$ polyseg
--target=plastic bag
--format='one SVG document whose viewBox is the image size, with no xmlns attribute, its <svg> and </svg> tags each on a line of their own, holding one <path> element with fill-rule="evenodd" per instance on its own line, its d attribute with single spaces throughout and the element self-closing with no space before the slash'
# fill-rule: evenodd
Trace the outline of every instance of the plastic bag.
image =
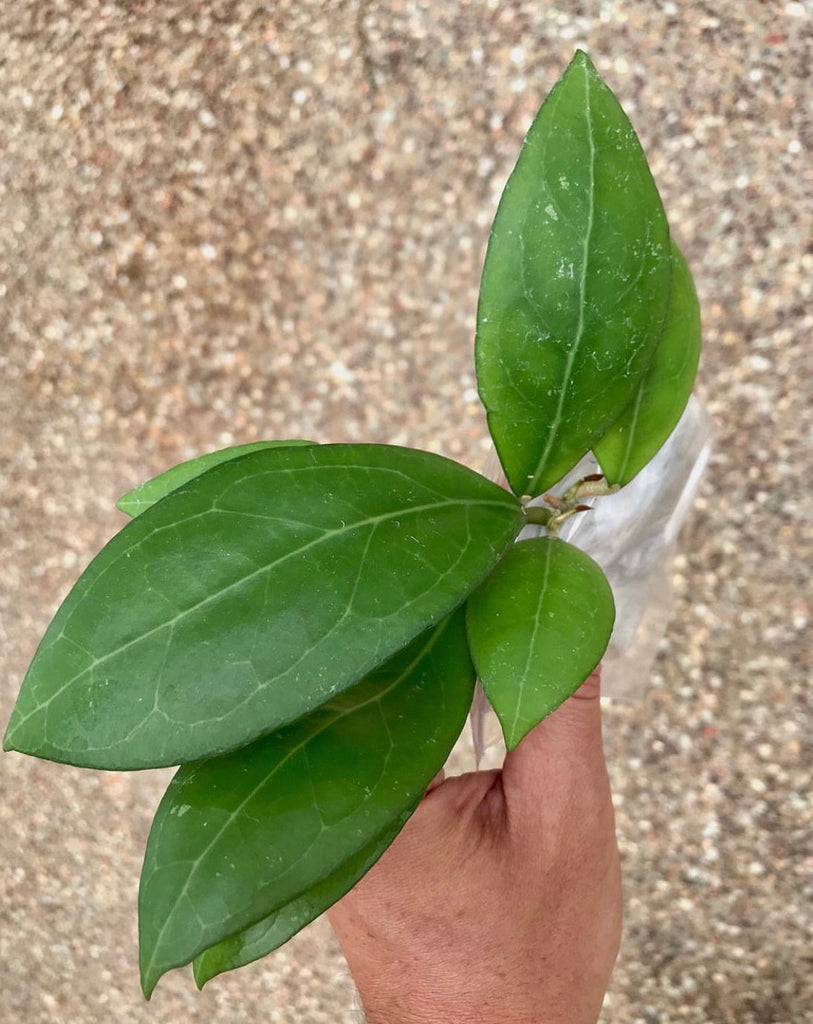
<svg viewBox="0 0 813 1024">
<path fill-rule="evenodd" d="M 618 700 L 636 700 L 643 695 L 659 643 L 664 634 L 673 607 L 672 568 L 679 532 L 690 510 L 701 477 L 709 458 L 715 431 L 711 417 L 697 399 L 691 398 L 678 425 L 652 461 L 619 493 L 583 500 L 592 510 L 572 516 L 563 525 L 559 535 L 587 553 L 602 567 L 611 585 L 617 606 L 614 631 L 602 664 L 602 697 Z M 470 738 L 478 767 L 499 767 L 505 752 L 499 723 L 478 683 L 470 715 Z M 558 496 L 586 475 L 600 471 L 596 460 L 590 453 L 549 492 Z M 484 470 L 491 479 L 506 484 L 495 452 Z M 527 526 L 517 539 L 542 535 L 543 527 Z M 530 504 L 542 504 L 541 497 Z"/>
</svg>

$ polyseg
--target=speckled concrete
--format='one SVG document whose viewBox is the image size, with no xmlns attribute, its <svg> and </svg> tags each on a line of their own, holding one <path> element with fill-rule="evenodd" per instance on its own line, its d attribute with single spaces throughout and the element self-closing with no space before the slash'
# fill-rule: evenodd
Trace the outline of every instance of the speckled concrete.
<svg viewBox="0 0 813 1024">
<path fill-rule="evenodd" d="M 703 305 L 706 341 L 698 391 L 719 422 L 719 442 L 676 567 L 677 607 L 648 689 L 637 704 L 609 709 L 608 736 L 627 891 L 626 939 L 602 1020 L 609 1024 L 794 1024 L 812 1020 L 809 657 L 810 458 L 803 444 L 811 424 L 811 203 L 809 70 L 813 9 L 804 3 L 492 2 L 274 2 L 5 0 L 0 7 L 0 441 L 0 719 L 4 724 L 28 660 L 57 602 L 95 551 L 123 523 L 113 501 L 135 483 L 187 456 L 228 443 L 277 436 L 410 443 L 482 465 L 488 440 L 473 388 L 471 341 L 479 270 L 494 206 L 531 116 L 578 44 L 587 47 L 640 130 L 679 242 L 694 269 Z M 165 774 L 103 775 L 7 755 L 0 758 L 0 1020 L 5 1024 L 350 1022 L 351 987 L 326 925 L 320 921 L 274 956 L 197 994 L 184 972 L 167 977 L 148 1006 L 137 990 L 135 897 L 143 842 Z"/>
</svg>

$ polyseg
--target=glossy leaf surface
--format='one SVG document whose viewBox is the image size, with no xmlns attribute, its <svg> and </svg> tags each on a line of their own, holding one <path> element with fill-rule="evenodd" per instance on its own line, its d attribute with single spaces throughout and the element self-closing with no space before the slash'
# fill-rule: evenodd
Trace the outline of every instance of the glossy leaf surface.
<svg viewBox="0 0 813 1024">
<path fill-rule="evenodd" d="M 133 517 L 139 515 L 158 501 L 184 484 L 216 466 L 253 452 L 269 448 L 291 446 L 305 446 L 314 443 L 306 440 L 272 440 L 239 445 L 211 452 L 176 465 L 155 477 L 138 486 L 126 494 L 116 503 L 119 510 Z"/>
<path fill-rule="evenodd" d="M 598 565 L 572 545 L 555 538 L 542 537 L 516 543 L 485 583 L 470 597 L 466 610 L 470 649 L 481 684 L 500 721 L 509 750 L 581 685 L 600 661 L 611 636 L 614 619 L 614 604 L 611 589 Z"/>
<path fill-rule="evenodd" d="M 416 804 L 401 815 L 395 824 L 326 878 L 289 903 L 254 925 L 227 938 L 197 956 L 193 963 L 195 981 L 199 988 L 215 976 L 251 963 L 267 955 L 288 941 L 291 937 L 338 901 L 372 867 L 393 841 L 415 809 Z"/>
<path fill-rule="evenodd" d="M 133 520 L 96 557 L 59 609 L 28 671 L 3 746 L 83 766 L 126 769 L 177 764 L 231 750 L 308 712 L 352 684 L 462 602 L 496 562 L 523 524 L 520 506 L 506 491 L 458 464 L 435 455 L 404 448 L 369 445 L 318 445 L 260 450 L 218 466 L 180 487 Z"/>
<path fill-rule="evenodd" d="M 464 613 L 461 608 L 365 679 L 307 718 L 229 755 L 179 769 L 157 812 L 147 846 L 139 898 L 142 984 L 148 995 L 163 972 L 188 962 L 210 946 L 264 919 L 332 875 L 413 807 L 445 760 L 464 723 L 473 693 L 474 673 L 467 650 Z"/>
<path fill-rule="evenodd" d="M 689 399 L 696 375 L 701 346 L 701 319 L 698 299 L 690 269 L 678 248 L 672 243 L 672 285 L 665 329 L 648 369 L 638 386 L 632 402 L 610 429 L 592 448 L 609 483 L 625 485 L 653 458 L 677 425 Z"/>
<path fill-rule="evenodd" d="M 585 54 L 579 51 L 539 112 L 500 202 L 486 256 L 478 310 L 476 360 L 479 391 L 488 415 L 489 427 L 511 487 L 518 494 L 540 495 L 564 475 L 608 429 L 629 403 L 653 353 L 663 327 L 669 291 L 670 253 L 667 221 L 639 141 L 624 112 Z"/>
</svg>

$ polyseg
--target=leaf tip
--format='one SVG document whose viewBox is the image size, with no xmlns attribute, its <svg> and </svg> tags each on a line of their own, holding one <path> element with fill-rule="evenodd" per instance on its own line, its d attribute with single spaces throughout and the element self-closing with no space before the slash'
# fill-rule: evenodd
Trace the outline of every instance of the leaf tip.
<svg viewBox="0 0 813 1024">
<path fill-rule="evenodd" d="M 153 960 L 148 964 L 141 963 L 140 978 L 141 988 L 145 999 L 149 1002 L 158 982 L 166 971 L 155 965 Z"/>
<path fill-rule="evenodd" d="M 581 48 L 577 48 L 570 63 L 570 67 L 583 67 L 590 71 L 596 72 L 594 63 L 587 52 Z"/>
<path fill-rule="evenodd" d="M 489 700 L 499 721 L 504 743 L 507 752 L 512 752 L 520 743 L 531 729 L 533 725 L 532 723 L 523 727 L 517 717 L 513 714 L 508 714 L 505 709 L 497 710 L 489 696 Z"/>
<path fill-rule="evenodd" d="M 529 730 L 520 734 L 513 730 L 507 732 L 503 728 L 503 733 L 506 750 L 509 753 L 516 749 Z"/>
<path fill-rule="evenodd" d="M 7 752 L 15 751 L 22 753 L 26 753 L 24 741 L 22 744 L 17 734 L 19 731 L 17 719 L 17 711 L 15 708 L 8 723 L 2 742 L 2 751 Z"/>
<path fill-rule="evenodd" d="M 130 497 L 130 493 L 127 494 L 123 496 L 116 502 L 115 506 L 118 510 L 127 515 L 133 517 L 133 503 Z"/>
<path fill-rule="evenodd" d="M 156 964 L 156 950 L 154 945 L 150 951 L 145 947 L 143 933 L 141 932 L 139 940 L 139 961 L 141 989 L 145 999 L 149 1001 L 159 980 L 167 970 Z"/>
<path fill-rule="evenodd" d="M 192 964 L 194 981 L 198 990 L 202 991 L 205 985 L 214 975 L 207 970 L 204 957 L 200 956 L 195 959 Z"/>
</svg>

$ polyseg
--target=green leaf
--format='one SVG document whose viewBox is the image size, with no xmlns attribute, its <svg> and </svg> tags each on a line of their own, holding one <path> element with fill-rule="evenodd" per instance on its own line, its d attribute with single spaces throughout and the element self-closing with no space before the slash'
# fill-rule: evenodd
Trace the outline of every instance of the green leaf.
<svg viewBox="0 0 813 1024">
<path fill-rule="evenodd" d="M 358 680 L 459 604 L 488 573 L 523 524 L 522 511 L 513 496 L 477 474 L 440 456 L 404 448 L 370 445 L 316 445 L 261 450 L 218 466 L 180 487 L 133 520 L 100 552 L 67 597 L 50 626 L 28 672 L 4 740 L 4 747 L 91 768 L 130 769 L 183 763 L 231 750 L 309 712 Z"/>
<path fill-rule="evenodd" d="M 464 612 L 460 609 L 364 680 L 306 719 L 231 754 L 180 768 L 159 807 L 147 845 L 139 898 L 142 983 L 148 997 L 163 972 L 186 963 L 216 943 L 268 917 L 338 871 L 413 808 L 435 774 L 441 768 L 464 723 L 473 693 L 474 675 L 467 649 Z"/>
<path fill-rule="evenodd" d="M 701 346 L 701 320 L 699 303 L 690 269 L 677 246 L 672 243 L 672 285 L 665 329 L 646 374 L 639 383 L 632 401 L 612 427 L 592 448 L 609 483 L 624 485 L 634 478 L 661 448 L 678 423 L 689 399 L 696 375 Z"/>
<path fill-rule="evenodd" d="M 217 975 L 244 966 L 265 956 L 281 946 L 300 930 L 329 908 L 350 890 L 363 875 L 374 865 L 396 837 L 415 809 L 416 803 L 400 816 L 396 823 L 330 875 L 297 898 L 254 925 L 227 938 L 199 954 L 193 962 L 194 978 L 199 989 Z"/>
<path fill-rule="evenodd" d="M 566 473 L 608 429 L 631 400 L 661 336 L 669 293 L 670 254 L 667 219 L 639 142 L 624 112 L 585 54 L 578 52 L 542 107 L 527 136 L 523 150 L 502 196 L 486 255 L 478 311 L 476 358 L 478 382 L 490 430 L 509 481 L 516 494 L 540 495 Z"/>
<path fill-rule="evenodd" d="M 210 469 L 227 461 L 233 460 L 251 452 L 277 447 L 292 446 L 306 446 L 315 443 L 305 440 L 272 440 L 234 446 L 202 455 L 179 464 L 138 486 L 120 498 L 116 505 L 119 510 L 134 518 L 171 492 Z"/>
<path fill-rule="evenodd" d="M 614 604 L 611 590 L 599 566 L 574 546 L 555 538 L 544 537 L 516 543 L 485 583 L 470 596 L 466 612 L 470 649 L 482 686 L 500 721 L 508 750 L 513 749 L 523 737 L 580 686 L 600 661 L 611 636 L 614 619 Z"/>
</svg>

